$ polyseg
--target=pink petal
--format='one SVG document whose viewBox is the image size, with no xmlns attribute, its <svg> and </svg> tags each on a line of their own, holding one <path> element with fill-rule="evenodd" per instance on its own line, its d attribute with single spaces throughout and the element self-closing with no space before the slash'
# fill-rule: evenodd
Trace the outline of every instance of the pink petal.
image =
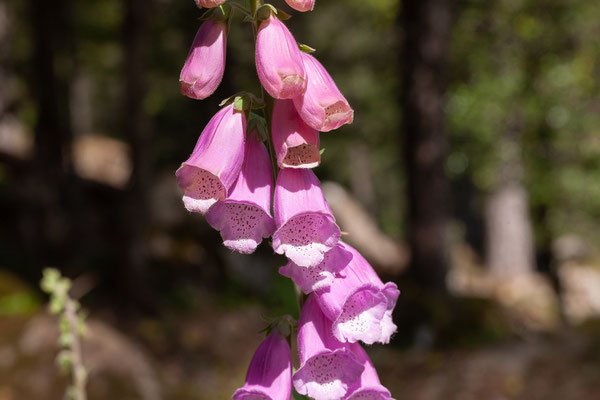
<svg viewBox="0 0 600 400">
<path fill-rule="evenodd" d="M 344 400 L 394 400 L 391 396 L 390 392 L 380 383 L 377 373 L 374 367 L 364 349 L 357 342 L 351 345 L 352 351 L 360 362 L 364 365 L 364 369 L 359 380 L 353 384 L 348 393 Z"/>
<path fill-rule="evenodd" d="M 392 322 L 392 315 L 399 293 L 396 285 L 390 282 L 383 284 L 373 269 L 357 251 L 345 243 L 339 244 L 353 255 L 352 259 L 333 281 L 329 288 L 316 290 L 315 294 L 323 312 L 333 323 L 333 335 L 339 340 L 353 343 L 359 340 L 371 345 L 376 342 L 388 343 L 397 326 Z"/>
<path fill-rule="evenodd" d="M 274 329 L 271 333 L 258 347 L 250 363 L 247 374 L 244 386 L 236 391 L 233 396 L 233 400 L 289 400 L 291 393 L 291 376 L 292 370 L 290 349 L 287 340 L 283 337 Z"/>
<path fill-rule="evenodd" d="M 301 95 L 306 89 L 306 74 L 298 45 L 286 26 L 276 16 L 272 15 L 266 20 L 261 22 L 258 31 L 256 43 L 256 52 L 255 57 L 258 77 L 262 85 L 271 96 L 277 99 L 289 99 Z"/>
<path fill-rule="evenodd" d="M 273 143 L 275 148 L 278 164 L 280 168 L 312 168 L 318 166 L 321 160 L 319 146 L 319 132 L 307 126 L 297 112 L 291 100 L 275 100 L 273 111 L 272 128 Z"/>
<path fill-rule="evenodd" d="M 315 290 L 324 289 L 330 286 L 334 279 L 335 274 L 346 266 L 352 257 L 351 253 L 348 252 L 338 245 L 326 253 L 322 262 L 314 267 L 301 267 L 290 261 L 284 266 L 279 269 L 279 273 L 290 278 L 302 289 L 306 295 Z"/>
<path fill-rule="evenodd" d="M 204 213 L 215 203 L 226 198 L 229 190 L 237 178 L 241 169 L 243 160 L 246 124 L 246 119 L 244 113 L 235 111 L 232 104 L 220 110 L 210 121 L 202 133 L 189 159 L 183 163 L 176 173 L 178 185 L 184 191 L 183 200 L 185 207 L 190 211 Z"/>
<path fill-rule="evenodd" d="M 268 152 L 264 144 L 258 140 L 255 135 L 250 135 L 246 142 L 244 160 L 240 173 L 226 200 L 220 201 L 209 210 L 206 215 L 207 220 L 212 227 L 220 231 L 226 247 L 244 254 L 252 253 L 264 238 L 271 236 L 275 230 L 275 223 L 270 213 L 273 182 L 271 166 Z"/>
<path fill-rule="evenodd" d="M 195 0 L 196 5 L 200 8 L 213 8 L 221 5 L 225 3 L 227 0 Z"/>
<path fill-rule="evenodd" d="M 352 384 L 358 380 L 364 368 L 350 350 L 349 344 L 337 341 L 331 334 L 331 322 L 324 316 L 315 300 L 314 295 L 310 295 L 304 305 L 299 322 L 298 342 L 299 356 L 301 365 L 293 377 L 294 386 L 298 393 L 309 396 L 317 400 L 334 400 L 342 398 Z"/>
<path fill-rule="evenodd" d="M 225 21 L 214 21 L 210 19 L 204 22 L 198 30 L 184 66 L 180 75 L 180 85 L 182 94 L 194 99 L 204 99 L 211 95 L 217 88 L 222 79 L 225 67 L 227 32 L 227 26 Z"/>
<path fill-rule="evenodd" d="M 329 208 L 323 196 L 318 180 L 311 170 L 303 169 L 282 169 L 279 174 L 276 185 L 274 199 L 274 213 L 277 229 L 273 236 L 273 249 L 279 254 L 284 254 L 299 266 L 308 267 L 316 266 L 323 261 L 324 254 L 335 246 L 339 240 L 341 233 Z"/>
<path fill-rule="evenodd" d="M 324 132 L 330 131 L 338 128 L 342 125 L 352 123 L 353 119 L 353 111 L 329 74 L 316 58 L 306 53 L 301 53 L 307 76 L 307 87 L 305 93 L 301 96 L 294 98 L 294 104 L 298 112 L 307 125 L 319 131 Z"/>
<path fill-rule="evenodd" d="M 309 11 L 313 10 L 315 2 L 315 0 L 285 0 L 288 5 L 292 8 L 298 11 L 303 12 Z"/>
</svg>

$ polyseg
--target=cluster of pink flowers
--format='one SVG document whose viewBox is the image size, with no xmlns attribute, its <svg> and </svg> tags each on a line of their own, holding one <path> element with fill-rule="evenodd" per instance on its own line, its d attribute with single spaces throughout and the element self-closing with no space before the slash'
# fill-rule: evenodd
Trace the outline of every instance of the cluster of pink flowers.
<svg viewBox="0 0 600 400">
<path fill-rule="evenodd" d="M 351 399 L 390 400 L 390 392 L 380 383 L 374 368 L 360 344 L 388 343 L 396 328 L 391 318 L 399 292 L 394 282 L 383 283 L 368 262 L 353 248 L 340 240 L 341 232 L 323 194 L 318 180 L 311 168 L 320 165 L 319 133 L 333 130 L 353 121 L 353 111 L 329 74 L 316 58 L 302 51 L 274 8 L 268 5 L 260 8 L 262 17 L 255 20 L 257 29 L 255 54 L 257 73 L 264 90 L 274 99 L 270 124 L 271 140 L 279 172 L 272 170 L 270 155 L 257 128 L 248 123 L 249 107 L 235 100 L 215 114 L 203 131 L 191 155 L 176 172 L 185 207 L 190 211 L 204 214 L 209 224 L 219 231 L 227 248 L 245 254 L 252 253 L 264 238 L 271 237 L 274 251 L 287 257 L 289 262 L 278 271 L 293 281 L 307 296 L 298 322 L 297 337 L 300 366 L 293 375 L 290 347 L 280 329 L 273 329 L 257 350 L 251 362 L 244 386 L 233 394 L 234 400 L 289 400 L 293 386 L 297 392 L 318 400 Z M 180 82 L 182 94 L 195 99 L 203 99 L 211 95 L 220 83 L 224 71 L 228 25 L 226 14 L 222 9 L 202 23 L 181 73 Z M 308 11 L 314 7 L 314 0 L 285 0 L 291 7 L 299 11 Z M 225 0 L 195 0 L 199 7 L 220 7 Z M 273 189 L 273 173 L 277 179 Z"/>
</svg>

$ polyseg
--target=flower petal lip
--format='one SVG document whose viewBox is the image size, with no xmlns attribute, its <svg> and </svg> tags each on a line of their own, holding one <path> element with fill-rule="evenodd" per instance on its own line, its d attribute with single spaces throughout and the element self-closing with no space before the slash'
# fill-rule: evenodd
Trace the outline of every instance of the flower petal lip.
<svg viewBox="0 0 600 400">
<path fill-rule="evenodd" d="M 275 100 L 272 115 L 272 136 L 278 164 L 280 168 L 313 168 L 319 165 L 321 161 L 321 156 L 319 148 L 319 132 L 305 124 L 295 108 L 292 100 Z"/>
<path fill-rule="evenodd" d="M 311 170 L 305 169 L 286 169 L 279 172 L 275 189 L 274 202 L 274 215 L 277 229 L 273 236 L 273 248 L 277 254 L 284 254 L 296 264 L 305 267 L 314 267 L 323 261 L 324 254 L 337 244 L 341 236 L 341 232 L 325 200 L 317 178 Z"/>
<path fill-rule="evenodd" d="M 337 272 L 344 268 L 352 258 L 352 254 L 345 250 L 338 244 L 324 255 L 323 261 L 315 267 L 302 267 L 297 265 L 292 261 L 279 269 L 279 273 L 292 279 L 302 290 L 306 295 L 316 290 L 328 288 L 332 283 Z"/>
<path fill-rule="evenodd" d="M 327 132 L 336 129 L 345 124 L 353 123 L 353 111 L 345 98 L 339 90 L 328 72 L 316 58 L 309 54 L 302 52 L 301 56 L 303 60 L 307 76 L 307 87 L 304 94 L 293 99 L 296 109 L 307 125 L 321 132 Z"/>
<path fill-rule="evenodd" d="M 233 395 L 233 400 L 289 400 L 291 393 L 292 366 L 291 359 L 291 352 L 287 340 L 283 337 L 274 329 L 264 341 L 258 347 L 251 361 L 248 369 L 244 386 L 236 391 Z"/>
<path fill-rule="evenodd" d="M 204 99 L 212 95 L 219 85 L 222 79 L 225 67 L 227 34 L 227 25 L 225 21 L 216 21 L 209 19 L 202 24 L 197 33 L 181 72 L 179 80 L 182 94 L 193 99 Z"/>
<path fill-rule="evenodd" d="M 314 9 L 315 1 L 316 0 L 285 0 L 288 5 L 292 8 L 298 11 L 303 12 L 311 11 Z"/>
<path fill-rule="evenodd" d="M 192 212 L 206 213 L 210 207 L 218 201 L 226 198 L 232 185 L 236 180 L 243 164 L 246 123 L 245 113 L 235 111 L 232 104 L 223 108 L 213 116 L 201 134 L 191 155 L 180 167 L 176 172 L 177 181 L 180 188 L 184 191 L 183 200 L 185 207 Z"/>
<path fill-rule="evenodd" d="M 260 81 L 265 90 L 275 99 L 290 99 L 300 95 L 306 90 L 306 74 L 300 51 L 295 40 L 283 22 L 271 13 L 269 18 L 261 22 L 257 33 L 255 57 L 257 72 Z"/>
<path fill-rule="evenodd" d="M 331 400 L 343 398 L 349 387 L 359 379 L 364 367 L 350 349 L 350 344 L 340 342 L 331 335 L 331 321 L 321 312 L 313 293 L 307 299 L 302 310 L 299 323 L 298 338 L 298 349 L 301 366 L 293 376 L 293 383 L 298 393 L 307 395 L 317 400 Z"/>
<path fill-rule="evenodd" d="M 251 133 L 246 140 L 243 164 L 240 173 L 227 198 L 214 204 L 206 214 L 207 222 L 214 228 L 220 231 L 226 247 L 244 254 L 252 253 L 264 238 L 271 236 L 275 230 L 275 223 L 270 214 L 273 179 L 271 165 L 268 151 L 263 143 L 258 140 L 255 133 Z"/>
<path fill-rule="evenodd" d="M 352 254 L 352 259 L 344 269 L 339 272 L 329 288 L 316 290 L 315 294 L 323 312 L 333 322 L 332 329 L 333 335 L 339 340 L 353 343 L 359 340 L 371 345 L 376 342 L 389 343 L 391 336 L 396 330 L 396 326 L 392 320 L 392 312 L 395 306 L 399 293 L 396 285 L 391 282 L 384 284 L 366 260 L 354 248 L 340 241 L 340 245 Z"/>
</svg>

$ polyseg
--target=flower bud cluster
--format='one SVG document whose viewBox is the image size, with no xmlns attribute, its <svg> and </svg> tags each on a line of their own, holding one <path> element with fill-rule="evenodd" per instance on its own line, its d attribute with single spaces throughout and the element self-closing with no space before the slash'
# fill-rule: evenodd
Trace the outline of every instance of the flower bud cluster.
<svg viewBox="0 0 600 400">
<path fill-rule="evenodd" d="M 274 328 L 257 350 L 250 364 L 244 386 L 233 394 L 234 400 L 289 400 L 293 386 L 297 392 L 317 400 L 366 399 L 391 400 L 391 394 L 380 383 L 374 368 L 360 344 L 387 343 L 396 329 L 391 316 L 400 292 L 394 283 L 384 283 L 358 251 L 341 241 L 341 232 L 323 194 L 318 179 L 311 169 L 320 165 L 319 132 L 329 132 L 353 121 L 353 111 L 327 71 L 315 57 L 303 51 L 280 18 L 280 11 L 266 4 L 251 18 L 256 28 L 256 70 L 264 91 L 273 98 L 273 102 L 259 101 L 261 108 L 270 103 L 273 109 L 265 113 L 266 124 L 261 131 L 249 110 L 254 106 L 235 96 L 212 118 L 204 129 L 191 155 L 176 172 L 177 181 L 183 192 L 183 203 L 189 211 L 203 214 L 210 225 L 219 231 L 227 248 L 245 254 L 253 253 L 263 239 L 271 237 L 273 250 L 287 257 L 288 263 L 279 269 L 280 274 L 292 279 L 307 297 L 301 312 L 297 335 L 300 366 L 292 376 L 291 351 L 285 333 Z M 190 98 L 203 99 L 211 95 L 220 83 L 224 71 L 228 22 L 222 1 L 195 0 L 199 7 L 217 7 L 222 11 L 209 14 L 199 29 L 180 76 L 181 92 Z M 308 11 L 314 7 L 314 1 L 285 0 L 291 7 L 299 11 Z M 273 161 L 263 141 L 273 147 Z M 260 134 L 270 128 L 270 138 Z"/>
</svg>

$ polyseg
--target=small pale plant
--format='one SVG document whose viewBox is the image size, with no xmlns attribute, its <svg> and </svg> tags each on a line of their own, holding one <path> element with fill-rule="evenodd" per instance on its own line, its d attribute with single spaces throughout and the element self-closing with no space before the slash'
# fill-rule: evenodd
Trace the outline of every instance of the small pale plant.
<svg viewBox="0 0 600 400">
<path fill-rule="evenodd" d="M 62 373 L 70 374 L 71 380 L 64 397 L 70 400 L 86 400 L 87 371 L 83 363 L 81 340 L 85 333 L 85 316 L 78 301 L 70 297 L 69 292 L 72 285 L 69 279 L 61 276 L 60 272 L 53 268 L 46 268 L 43 272 L 43 277 L 40 283 L 41 289 L 50 295 L 49 309 L 51 313 L 59 316 L 59 324 L 60 330 L 59 343 L 62 348 L 55 359 Z"/>
</svg>

